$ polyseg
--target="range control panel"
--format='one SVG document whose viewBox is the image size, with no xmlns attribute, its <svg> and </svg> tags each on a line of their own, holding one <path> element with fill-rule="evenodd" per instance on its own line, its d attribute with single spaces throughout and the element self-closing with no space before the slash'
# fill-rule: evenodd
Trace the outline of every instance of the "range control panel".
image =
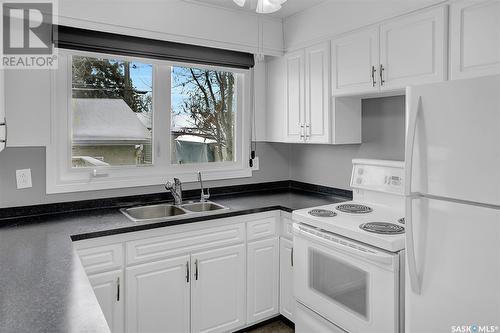
<svg viewBox="0 0 500 333">
<path fill-rule="evenodd" d="M 377 161 L 370 164 L 367 162 L 362 163 L 362 162 L 357 163 L 353 161 L 353 169 L 351 179 L 351 187 L 354 188 L 364 189 L 389 193 L 399 194 L 403 195 L 404 191 L 404 167 L 403 162 L 391 161 Z"/>
</svg>

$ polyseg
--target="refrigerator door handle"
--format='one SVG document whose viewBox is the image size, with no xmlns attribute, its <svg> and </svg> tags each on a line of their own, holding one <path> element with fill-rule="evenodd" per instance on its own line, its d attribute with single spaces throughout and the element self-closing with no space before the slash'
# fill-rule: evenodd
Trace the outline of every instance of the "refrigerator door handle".
<svg viewBox="0 0 500 333">
<path fill-rule="evenodd" d="M 410 281 L 411 289 L 415 294 L 420 295 L 421 291 L 420 279 L 419 279 L 417 266 L 415 252 L 414 238 L 413 231 L 412 208 L 413 200 L 419 197 L 415 197 L 407 196 L 405 202 L 406 208 L 405 206 L 406 241 L 406 246 L 407 264 Z"/>
<path fill-rule="evenodd" d="M 416 129 L 419 112 L 421 108 L 421 96 L 419 96 L 417 100 L 416 105 L 409 110 L 409 115 L 408 126 L 406 136 L 405 159 L 405 195 L 409 197 L 412 193 L 411 188 L 412 179 L 413 159 L 413 155 L 415 136 Z M 407 95 L 408 97 L 408 90 Z"/>
</svg>

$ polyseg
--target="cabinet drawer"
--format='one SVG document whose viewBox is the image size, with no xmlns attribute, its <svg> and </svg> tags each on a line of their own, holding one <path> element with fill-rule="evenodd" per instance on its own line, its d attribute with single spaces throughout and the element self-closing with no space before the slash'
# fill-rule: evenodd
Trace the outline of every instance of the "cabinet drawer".
<svg viewBox="0 0 500 333">
<path fill-rule="evenodd" d="M 90 274 L 98 272 L 106 271 L 114 269 L 121 268 L 123 264 L 123 251 L 122 244 L 111 244 L 113 245 L 108 245 L 83 249 L 78 249 L 77 252 L 80 258 L 82 264 L 87 274 Z"/>
<path fill-rule="evenodd" d="M 194 230 L 186 232 L 174 232 L 156 237 L 126 242 L 127 265 L 131 265 L 139 263 L 177 255 L 211 247 L 215 247 L 244 242 L 245 226 L 243 222 L 235 224 L 203 229 Z"/>
<path fill-rule="evenodd" d="M 247 221 L 247 240 L 249 241 L 262 238 L 275 236 L 277 227 L 277 216 L 269 216 L 263 217 L 255 220 Z"/>
<path fill-rule="evenodd" d="M 281 236 L 291 240 L 293 237 L 292 231 L 293 221 L 291 217 L 291 214 L 282 212 L 281 217 L 281 233 L 280 231 Z"/>
</svg>

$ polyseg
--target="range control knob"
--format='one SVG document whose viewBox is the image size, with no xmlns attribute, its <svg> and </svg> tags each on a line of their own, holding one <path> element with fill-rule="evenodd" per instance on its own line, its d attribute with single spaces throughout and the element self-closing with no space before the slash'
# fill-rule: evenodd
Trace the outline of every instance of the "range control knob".
<svg viewBox="0 0 500 333">
<path fill-rule="evenodd" d="M 359 185 L 362 184 L 362 178 L 361 177 L 357 177 L 356 179 L 356 183 Z"/>
<path fill-rule="evenodd" d="M 364 171 L 362 168 L 359 168 L 358 171 L 358 175 L 363 175 Z"/>
</svg>

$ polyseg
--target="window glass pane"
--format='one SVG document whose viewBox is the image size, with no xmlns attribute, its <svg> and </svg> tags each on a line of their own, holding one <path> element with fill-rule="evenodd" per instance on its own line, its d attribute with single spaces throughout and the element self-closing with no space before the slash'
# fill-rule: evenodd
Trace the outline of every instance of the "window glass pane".
<svg viewBox="0 0 500 333">
<path fill-rule="evenodd" d="M 309 259 L 311 267 L 309 273 L 309 281 L 310 287 L 329 299 L 363 317 L 368 319 L 368 286 L 369 280 L 368 273 L 360 269 L 317 250 L 309 249 Z"/>
<path fill-rule="evenodd" d="M 72 110 L 73 114 L 72 135 L 72 167 L 112 166 L 123 165 L 147 165 L 152 164 L 152 84 L 153 80 L 152 65 L 147 63 L 80 56 L 72 56 Z"/>
<path fill-rule="evenodd" d="M 172 90 L 171 135 L 172 139 L 171 160 L 173 164 L 220 162 L 235 161 L 234 153 L 235 127 L 237 104 L 236 96 L 237 88 L 235 73 L 222 71 L 183 67 L 172 67 Z"/>
</svg>

